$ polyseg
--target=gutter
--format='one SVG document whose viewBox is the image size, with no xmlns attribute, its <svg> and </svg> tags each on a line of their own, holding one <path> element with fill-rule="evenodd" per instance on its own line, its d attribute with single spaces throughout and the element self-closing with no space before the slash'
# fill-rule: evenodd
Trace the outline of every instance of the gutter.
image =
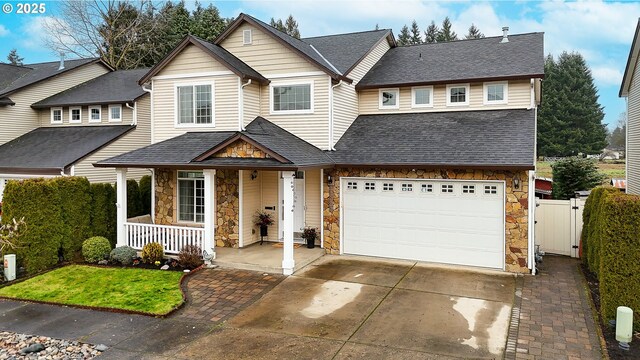
<svg viewBox="0 0 640 360">
<path fill-rule="evenodd" d="M 149 94 L 150 98 L 149 100 L 150 102 L 150 143 L 153 144 L 154 142 L 154 110 L 153 89 L 152 91 L 153 85 L 153 81 L 152 79 L 152 88 L 147 88 L 143 85 L 141 86 L 142 90 Z"/>
<path fill-rule="evenodd" d="M 136 103 L 135 101 L 133 106 L 129 105 L 129 103 L 125 103 L 125 106 L 128 108 L 132 110 L 133 114 L 132 119 L 132 124 L 130 125 L 134 126 L 137 125 L 137 101 Z"/>
<path fill-rule="evenodd" d="M 242 84 L 242 81 L 239 77 L 239 100 L 238 98 L 239 106 L 238 116 L 239 126 L 239 131 L 243 131 L 245 130 L 244 125 L 244 88 L 252 83 L 252 79 L 249 79 L 246 83 Z"/>
</svg>

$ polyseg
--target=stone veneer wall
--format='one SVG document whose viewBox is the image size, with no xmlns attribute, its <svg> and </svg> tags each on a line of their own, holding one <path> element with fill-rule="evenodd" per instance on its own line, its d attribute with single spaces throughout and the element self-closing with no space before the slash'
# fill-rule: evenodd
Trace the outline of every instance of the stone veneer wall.
<svg viewBox="0 0 640 360">
<path fill-rule="evenodd" d="M 235 158 L 269 158 L 270 156 L 261 150 L 250 144 L 242 140 L 237 140 L 223 149 L 213 155 L 212 157 L 224 158 L 228 157 Z"/>
<path fill-rule="evenodd" d="M 237 170 L 217 170 L 215 179 L 216 191 L 216 221 L 215 238 L 216 246 L 225 247 L 237 247 L 239 238 L 239 198 L 238 187 L 239 183 Z M 173 225 L 177 223 L 176 213 L 177 201 L 177 186 L 176 171 L 169 169 L 156 169 L 155 174 L 156 208 L 155 223 L 165 225 Z"/>
<path fill-rule="evenodd" d="M 505 235 L 506 247 L 505 269 L 510 272 L 527 273 L 528 235 L 528 177 L 526 171 L 456 170 L 449 170 L 401 169 L 397 170 L 375 169 L 341 168 L 337 169 L 325 170 L 324 183 L 324 202 L 323 206 L 324 218 L 324 246 L 327 253 L 338 254 L 340 247 L 340 208 L 339 204 L 340 178 L 345 177 L 407 178 L 414 179 L 454 179 L 477 180 L 505 180 L 506 204 L 505 203 L 506 221 Z M 516 175 L 520 180 L 520 190 L 514 190 L 511 183 Z M 327 175 L 333 176 L 333 185 L 327 184 Z"/>
</svg>

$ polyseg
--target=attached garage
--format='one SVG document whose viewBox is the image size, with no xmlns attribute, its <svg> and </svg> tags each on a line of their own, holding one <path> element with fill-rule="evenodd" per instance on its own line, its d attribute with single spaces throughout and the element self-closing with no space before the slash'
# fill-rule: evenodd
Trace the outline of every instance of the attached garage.
<svg viewBox="0 0 640 360">
<path fill-rule="evenodd" d="M 392 258 L 503 269 L 505 264 L 505 194 L 503 181 L 429 180 L 366 178 L 351 178 L 345 177 L 341 179 L 342 213 L 342 253 Z"/>
</svg>

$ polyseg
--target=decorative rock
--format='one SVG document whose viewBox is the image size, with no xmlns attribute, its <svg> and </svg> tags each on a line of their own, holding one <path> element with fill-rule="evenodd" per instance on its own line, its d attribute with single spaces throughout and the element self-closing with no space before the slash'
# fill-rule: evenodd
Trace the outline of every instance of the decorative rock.
<svg viewBox="0 0 640 360">
<path fill-rule="evenodd" d="M 36 353 L 44 350 L 45 348 L 45 346 L 39 343 L 35 343 L 35 344 L 30 345 L 25 348 L 21 349 L 20 352 L 21 354 Z"/>
<path fill-rule="evenodd" d="M 167 270 L 169 269 L 169 265 L 164 265 L 159 269 L 163 270 Z"/>
<path fill-rule="evenodd" d="M 108 265 L 108 261 L 106 260 L 100 260 L 99 262 L 98 260 L 98 265 Z"/>
<path fill-rule="evenodd" d="M 108 348 L 107 346 L 103 344 L 100 344 L 95 347 L 95 350 L 102 352 L 102 351 L 106 351 Z"/>
<path fill-rule="evenodd" d="M 185 273 L 189 273 L 192 271 L 188 269 L 184 269 L 183 272 Z"/>
</svg>

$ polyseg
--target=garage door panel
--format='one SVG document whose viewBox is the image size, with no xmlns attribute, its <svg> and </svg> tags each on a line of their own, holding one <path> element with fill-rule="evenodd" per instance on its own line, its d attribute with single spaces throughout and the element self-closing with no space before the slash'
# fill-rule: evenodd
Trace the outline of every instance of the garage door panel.
<svg viewBox="0 0 640 360">
<path fill-rule="evenodd" d="M 348 181 L 359 182 L 357 190 L 343 188 L 343 253 L 468 265 L 496 268 L 503 268 L 504 260 L 504 208 L 503 187 L 502 183 L 491 183 L 496 189 L 496 194 L 484 194 L 480 192 L 483 187 L 482 183 L 475 184 L 475 194 L 462 193 L 464 182 L 447 181 L 393 180 L 376 180 L 366 179 L 368 183 L 375 182 L 375 190 L 364 190 L 364 180 L 352 179 Z M 439 193 L 442 184 L 452 185 L 455 193 Z M 393 183 L 393 191 L 383 191 L 383 183 Z M 411 183 L 413 191 L 401 191 L 403 183 Z M 433 193 L 422 192 L 422 184 L 430 184 Z"/>
</svg>

